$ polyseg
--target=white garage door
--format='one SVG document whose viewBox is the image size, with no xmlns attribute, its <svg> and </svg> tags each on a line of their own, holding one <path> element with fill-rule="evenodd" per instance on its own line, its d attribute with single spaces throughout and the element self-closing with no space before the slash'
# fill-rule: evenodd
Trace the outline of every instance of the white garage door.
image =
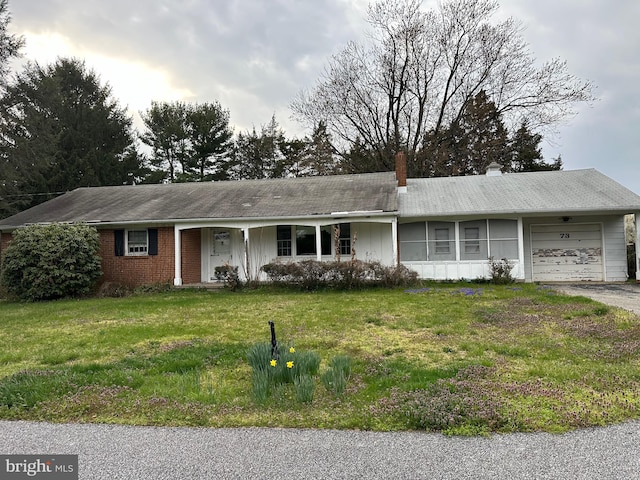
<svg viewBox="0 0 640 480">
<path fill-rule="evenodd" d="M 603 281 L 602 241 L 601 226 L 597 224 L 588 224 L 574 225 L 563 224 L 559 225 L 531 225 L 532 265 L 533 281 Z"/>
</svg>

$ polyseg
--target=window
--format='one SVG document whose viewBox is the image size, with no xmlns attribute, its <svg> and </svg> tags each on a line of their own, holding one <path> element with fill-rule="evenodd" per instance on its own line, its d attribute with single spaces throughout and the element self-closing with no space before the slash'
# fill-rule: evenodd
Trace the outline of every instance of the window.
<svg viewBox="0 0 640 480">
<path fill-rule="evenodd" d="M 480 252 L 479 228 L 475 227 L 468 227 L 464 229 L 463 233 L 464 243 L 464 252 L 468 254 L 476 254 Z"/>
<path fill-rule="evenodd" d="M 277 225 L 277 256 L 291 256 L 292 254 L 291 225 Z"/>
<path fill-rule="evenodd" d="M 277 256 L 293 256 L 316 255 L 316 227 L 310 226 L 302 226 L 280 225 L 277 228 Z M 323 226 L 320 230 L 321 251 L 322 255 L 331 255 L 332 226 Z M 295 253 L 293 250 L 293 235 L 295 235 Z"/>
<path fill-rule="evenodd" d="M 460 243 L 460 256 L 461 260 L 487 260 L 488 256 L 487 243 L 487 220 L 475 220 L 473 221 L 464 221 L 459 223 Z"/>
<path fill-rule="evenodd" d="M 135 256 L 158 255 L 158 229 L 139 230 L 114 230 L 114 252 L 115 256 Z"/>
<path fill-rule="evenodd" d="M 414 222 L 416 223 L 398 224 L 398 233 L 400 244 L 400 257 L 402 261 L 427 261 L 426 226 L 424 222 Z"/>
<path fill-rule="evenodd" d="M 315 231 L 315 227 L 307 226 L 296 226 L 296 255 L 316 255 Z"/>
<path fill-rule="evenodd" d="M 339 231 L 338 242 L 338 246 L 340 255 L 351 255 L 351 242 L 350 223 L 343 223 L 338 225 Z"/>
<path fill-rule="evenodd" d="M 459 261 L 472 260 L 485 261 L 491 256 L 497 259 L 518 259 L 518 224 L 516 220 L 496 219 L 475 220 L 454 222 L 421 222 L 398 224 L 398 236 L 400 247 L 400 261 L 455 261 L 459 251 Z M 459 237 L 456 246 L 456 231 Z"/>
<path fill-rule="evenodd" d="M 445 228 L 435 228 L 435 253 L 440 254 L 446 253 L 446 254 L 450 253 L 449 234 L 449 229 Z"/>
<path fill-rule="evenodd" d="M 511 259 L 518 259 L 518 229 L 516 220 L 512 220 L 494 219 L 489 221 L 490 247 L 490 255 L 495 259 L 500 259 L 504 258 Z"/>
<path fill-rule="evenodd" d="M 146 230 L 129 230 L 126 237 L 127 239 L 127 248 L 126 246 L 127 255 L 146 255 L 148 250 L 148 238 Z"/>
<path fill-rule="evenodd" d="M 427 226 L 428 236 L 428 261 L 447 261 L 456 260 L 455 235 L 454 230 L 455 222 L 428 222 Z"/>
<path fill-rule="evenodd" d="M 321 255 L 331 255 L 331 247 L 333 235 L 332 234 L 333 227 L 330 225 L 322 226 L 320 230 L 321 238 Z"/>
</svg>

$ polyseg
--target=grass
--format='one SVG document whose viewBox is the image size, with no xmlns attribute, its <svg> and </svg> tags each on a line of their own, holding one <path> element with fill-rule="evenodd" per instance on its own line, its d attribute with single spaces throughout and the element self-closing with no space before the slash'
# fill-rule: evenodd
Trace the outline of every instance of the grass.
<svg viewBox="0 0 640 480">
<path fill-rule="evenodd" d="M 640 416 L 640 318 L 627 312 L 580 297 L 567 297 L 535 285 L 508 286 L 437 284 L 414 290 L 371 290 L 347 293 L 333 292 L 302 293 L 268 289 L 233 293 L 180 290 L 125 298 L 73 300 L 29 304 L 0 301 L 0 418 L 76 422 L 96 422 L 151 425 L 266 426 L 384 430 L 428 429 L 453 434 L 480 434 L 495 431 L 566 431 L 574 428 L 615 423 Z M 294 361 L 302 360 L 306 352 L 316 352 L 322 358 L 319 371 L 293 383 L 269 385 L 269 395 L 257 397 L 249 354 L 254 345 L 270 341 L 268 320 L 274 320 L 280 344 L 295 347 Z"/>
</svg>

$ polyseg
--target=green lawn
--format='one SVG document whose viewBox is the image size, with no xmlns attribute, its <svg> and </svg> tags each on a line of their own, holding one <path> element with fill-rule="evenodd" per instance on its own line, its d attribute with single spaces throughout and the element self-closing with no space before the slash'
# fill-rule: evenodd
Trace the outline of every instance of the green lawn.
<svg viewBox="0 0 640 480">
<path fill-rule="evenodd" d="M 0 302 L 0 418 L 9 419 L 161 425 L 317 427 L 383 430 L 428 429 L 457 434 L 475 434 L 493 431 L 560 431 L 592 425 L 603 425 L 640 416 L 640 317 L 581 297 L 567 297 L 535 285 L 501 286 L 465 284 L 440 284 L 413 290 L 370 290 L 346 293 L 335 292 L 301 293 L 269 289 L 237 292 L 175 291 L 116 299 L 69 300 L 34 304 Z M 312 377 L 313 401 L 300 402 L 293 383 L 270 382 L 268 399 L 256 397 L 253 372 L 246 358 L 250 347 L 270 340 L 269 321 L 274 321 L 280 344 L 296 347 L 291 359 L 297 369 L 305 353 L 316 352 L 321 360 L 319 372 Z M 322 380 L 334 357 L 347 355 L 352 361 L 344 392 L 340 395 Z"/>
</svg>

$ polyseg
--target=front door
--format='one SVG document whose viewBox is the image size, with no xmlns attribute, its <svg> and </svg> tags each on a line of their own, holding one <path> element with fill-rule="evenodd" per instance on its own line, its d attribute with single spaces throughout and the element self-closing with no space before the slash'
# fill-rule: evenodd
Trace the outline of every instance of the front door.
<svg viewBox="0 0 640 480">
<path fill-rule="evenodd" d="M 214 228 L 210 230 L 209 251 L 209 281 L 216 281 L 215 268 L 223 266 L 232 263 L 231 236 L 231 233 L 229 229 Z"/>
</svg>

